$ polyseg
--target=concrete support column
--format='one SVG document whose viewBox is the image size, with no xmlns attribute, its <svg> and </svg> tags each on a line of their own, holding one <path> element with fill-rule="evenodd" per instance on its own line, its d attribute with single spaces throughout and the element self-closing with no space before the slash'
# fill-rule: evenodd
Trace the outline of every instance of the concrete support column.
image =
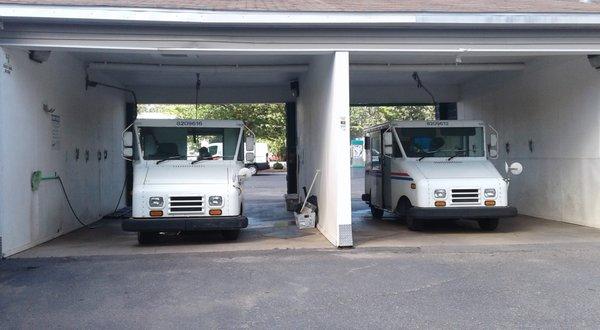
<svg viewBox="0 0 600 330">
<path fill-rule="evenodd" d="M 286 118 L 286 146 L 287 180 L 287 194 L 294 194 L 298 193 L 297 166 L 297 125 L 296 121 L 297 117 L 296 112 L 296 102 L 290 102 L 285 104 Z"/>
<path fill-rule="evenodd" d="M 298 135 L 299 185 L 308 189 L 317 169 L 322 170 L 312 193 L 318 198 L 319 214 L 317 227 L 333 245 L 340 247 L 353 246 L 351 220 L 351 190 L 349 134 L 349 55 L 346 51 L 316 56 L 310 63 L 308 71 L 300 78 L 300 90 L 297 102 Z"/>
</svg>

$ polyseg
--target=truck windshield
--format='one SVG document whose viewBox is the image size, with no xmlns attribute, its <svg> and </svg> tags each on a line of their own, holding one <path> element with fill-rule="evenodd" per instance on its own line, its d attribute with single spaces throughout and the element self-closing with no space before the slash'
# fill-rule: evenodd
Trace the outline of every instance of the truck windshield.
<svg viewBox="0 0 600 330">
<path fill-rule="evenodd" d="M 195 160 L 201 161 L 208 160 L 232 160 L 236 158 L 236 151 L 239 139 L 240 128 L 194 128 L 172 127 L 140 127 L 140 143 L 144 159 L 149 160 L 182 159 Z M 210 144 L 218 143 L 222 146 L 222 150 L 217 154 L 215 148 L 210 148 Z"/>
<path fill-rule="evenodd" d="M 396 131 L 401 142 L 407 157 L 446 157 L 450 158 L 459 157 L 485 157 L 484 140 L 484 132 L 482 127 L 455 127 L 433 128 L 426 127 L 422 128 L 403 128 L 397 127 Z"/>
</svg>

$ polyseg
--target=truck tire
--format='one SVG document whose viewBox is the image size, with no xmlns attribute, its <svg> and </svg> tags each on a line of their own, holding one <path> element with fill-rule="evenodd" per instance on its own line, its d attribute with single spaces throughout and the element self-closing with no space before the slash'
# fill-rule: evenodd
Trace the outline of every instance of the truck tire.
<svg viewBox="0 0 600 330">
<path fill-rule="evenodd" d="M 246 167 L 250 170 L 252 175 L 256 175 L 258 171 L 258 169 L 256 165 L 250 165 Z"/>
<path fill-rule="evenodd" d="M 405 218 L 406 223 L 409 230 L 414 231 L 422 231 L 424 228 L 424 223 L 422 220 L 413 218 L 413 217 L 407 215 Z"/>
<path fill-rule="evenodd" d="M 377 219 L 381 219 L 383 217 L 384 211 L 381 209 L 374 207 L 376 206 L 371 206 L 371 211 L 373 218 Z"/>
<path fill-rule="evenodd" d="M 499 223 L 499 219 L 497 218 L 493 218 L 491 219 L 482 219 L 478 220 L 478 224 L 481 230 L 484 231 L 493 231 L 497 229 Z"/>
<path fill-rule="evenodd" d="M 405 224 L 407 223 L 407 219 L 409 216 L 408 214 L 410 209 L 412 208 L 412 205 L 408 199 L 403 197 L 399 200 L 396 208 L 395 213 L 399 218 L 401 223 Z"/>
<path fill-rule="evenodd" d="M 239 228 L 238 230 L 223 230 L 221 233 L 224 239 L 228 241 L 234 241 L 238 239 L 240 232 Z"/>
<path fill-rule="evenodd" d="M 137 234 L 138 242 L 140 245 L 151 244 L 158 242 L 159 238 L 159 233 L 155 232 L 138 232 Z"/>
</svg>

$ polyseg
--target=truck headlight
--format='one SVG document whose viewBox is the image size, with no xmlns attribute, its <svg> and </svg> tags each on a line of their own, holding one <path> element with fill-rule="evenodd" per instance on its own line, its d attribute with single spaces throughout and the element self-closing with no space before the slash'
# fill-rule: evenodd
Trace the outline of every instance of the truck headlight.
<svg viewBox="0 0 600 330">
<path fill-rule="evenodd" d="M 492 188 L 489 188 L 484 190 L 484 196 L 487 198 L 492 198 L 496 197 L 496 190 Z"/>
<path fill-rule="evenodd" d="M 164 201 L 163 197 L 150 197 L 149 200 L 149 206 L 155 208 L 164 206 Z"/>
<path fill-rule="evenodd" d="M 444 189 L 436 189 L 434 192 L 434 197 L 437 198 L 441 199 L 446 198 L 446 190 Z"/>
<path fill-rule="evenodd" d="M 221 206 L 223 202 L 223 200 L 222 196 L 210 196 L 209 199 L 209 205 L 212 206 Z"/>
</svg>

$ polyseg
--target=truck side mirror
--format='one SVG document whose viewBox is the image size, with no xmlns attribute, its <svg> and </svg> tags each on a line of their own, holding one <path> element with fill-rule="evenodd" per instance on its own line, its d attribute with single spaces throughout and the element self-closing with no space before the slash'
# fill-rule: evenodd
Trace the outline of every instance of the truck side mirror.
<svg viewBox="0 0 600 330">
<path fill-rule="evenodd" d="M 247 152 L 245 156 L 246 162 L 251 163 L 253 163 L 255 160 L 255 156 L 254 152 Z"/>
<path fill-rule="evenodd" d="M 123 153 L 122 153 L 124 158 L 132 158 L 133 156 L 133 148 L 131 147 L 124 147 L 123 149 Z"/>
<path fill-rule="evenodd" d="M 250 169 L 246 168 L 242 168 L 239 170 L 238 177 L 240 181 L 244 181 L 252 177 L 252 172 Z"/>
<path fill-rule="evenodd" d="M 127 148 L 128 146 L 129 148 L 133 147 L 133 133 L 130 131 L 125 131 L 123 134 L 123 147 Z"/>
<path fill-rule="evenodd" d="M 255 137 L 251 136 L 250 136 L 246 138 L 246 151 L 249 152 L 253 152 L 255 149 Z"/>
<path fill-rule="evenodd" d="M 393 153 L 393 137 L 392 132 L 388 131 L 383 134 L 383 138 L 384 152 L 385 155 L 392 155 Z"/>
<path fill-rule="evenodd" d="M 122 136 L 123 148 L 122 155 L 125 159 L 130 160 L 133 156 L 133 133 L 130 131 L 125 131 Z"/>
<path fill-rule="evenodd" d="M 505 161 L 505 170 L 507 174 L 518 175 L 519 175 L 522 173 L 523 169 L 523 165 L 517 162 L 512 163 L 510 166 Z"/>
<path fill-rule="evenodd" d="M 490 141 L 488 149 L 489 149 L 489 157 L 492 159 L 497 159 L 498 157 L 498 135 L 495 133 L 491 133 L 490 137 Z"/>
</svg>

